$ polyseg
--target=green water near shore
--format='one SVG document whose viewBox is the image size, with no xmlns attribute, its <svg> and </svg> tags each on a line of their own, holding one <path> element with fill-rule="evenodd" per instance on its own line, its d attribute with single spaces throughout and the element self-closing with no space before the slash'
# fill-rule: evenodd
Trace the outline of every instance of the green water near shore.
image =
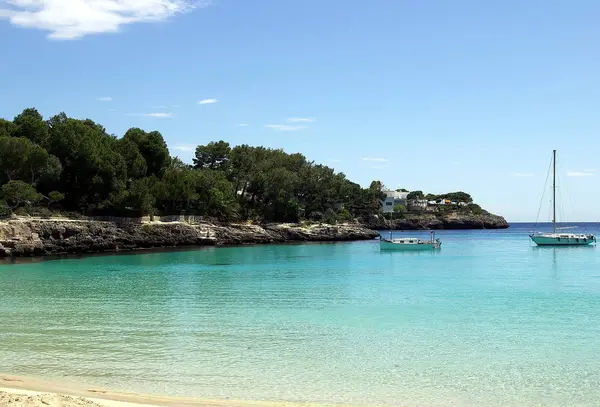
<svg viewBox="0 0 600 407">
<path fill-rule="evenodd" d="M 600 256 L 595 248 L 542 249 L 531 247 L 523 230 L 513 228 L 507 231 L 443 232 L 444 248 L 436 253 L 380 253 L 376 242 L 246 247 L 84 258 L 0 265 L 0 370 L 16 374 L 68 379 L 92 385 L 139 392 L 218 398 L 425 406 L 596 405 L 600 397 L 600 359 L 595 355 L 600 347 Z"/>
</svg>

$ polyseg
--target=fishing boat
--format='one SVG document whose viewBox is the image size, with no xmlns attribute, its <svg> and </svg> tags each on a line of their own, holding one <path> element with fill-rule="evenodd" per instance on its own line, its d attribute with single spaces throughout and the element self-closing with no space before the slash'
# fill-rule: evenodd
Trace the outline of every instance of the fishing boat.
<svg viewBox="0 0 600 407">
<path fill-rule="evenodd" d="M 552 211 L 553 215 L 552 220 L 552 232 L 534 232 L 529 235 L 532 241 L 539 246 L 586 246 L 596 243 L 596 238 L 593 234 L 585 233 L 570 233 L 565 230 L 576 229 L 577 226 L 557 227 L 556 206 L 556 150 L 553 150 L 552 161 L 553 182 L 552 183 Z"/>
<path fill-rule="evenodd" d="M 396 238 L 392 238 L 392 233 L 390 230 L 390 238 L 387 239 L 380 235 L 380 250 L 432 250 L 441 248 L 441 240 L 435 237 L 435 232 L 431 231 L 431 240 L 424 240 L 414 237 Z"/>
</svg>

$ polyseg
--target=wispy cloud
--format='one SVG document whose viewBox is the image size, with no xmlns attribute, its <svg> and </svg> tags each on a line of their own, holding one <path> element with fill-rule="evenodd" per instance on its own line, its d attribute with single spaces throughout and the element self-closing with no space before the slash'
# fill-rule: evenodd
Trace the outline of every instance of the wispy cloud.
<svg viewBox="0 0 600 407">
<path fill-rule="evenodd" d="M 517 172 L 512 174 L 514 175 L 512 176 L 521 177 L 533 177 L 536 175 L 532 173 L 525 173 Z"/>
<path fill-rule="evenodd" d="M 287 122 L 294 123 L 311 123 L 316 122 L 316 118 L 309 118 L 295 117 L 293 118 L 289 118 L 288 117 Z"/>
<path fill-rule="evenodd" d="M 193 152 L 196 150 L 196 146 L 189 144 L 176 144 L 173 148 L 172 146 L 173 150 L 175 150 L 185 152 Z"/>
<path fill-rule="evenodd" d="M 162 112 L 154 112 L 152 113 L 137 113 L 129 114 L 127 115 L 134 116 L 148 117 L 159 118 L 172 118 L 173 114 L 172 113 Z"/>
<path fill-rule="evenodd" d="M 174 106 L 173 104 L 173 108 L 178 108 L 181 106 L 179 104 L 175 104 Z"/>
<path fill-rule="evenodd" d="M 165 105 L 157 105 L 152 107 L 154 109 L 166 109 L 169 107 Z"/>
<path fill-rule="evenodd" d="M 246 127 L 249 125 L 245 123 L 239 123 L 241 124 L 237 124 L 236 126 L 241 127 Z"/>
<path fill-rule="evenodd" d="M 567 176 L 572 177 L 583 177 L 596 176 L 593 173 L 584 171 L 568 171 L 567 174 Z"/>
<path fill-rule="evenodd" d="M 113 100 L 113 98 L 111 97 L 101 97 L 97 99 L 99 101 L 108 102 Z"/>
<path fill-rule="evenodd" d="M 203 99 L 198 102 L 199 105 L 213 104 L 218 102 L 218 100 L 216 99 Z"/>
<path fill-rule="evenodd" d="M 457 161 L 453 161 L 452 163 L 451 161 L 451 165 L 456 165 L 454 166 L 461 165 L 461 162 Z"/>
<path fill-rule="evenodd" d="M 386 162 L 389 160 L 385 158 L 371 157 L 363 157 L 359 159 L 363 160 L 361 161 L 378 162 Z"/>
<path fill-rule="evenodd" d="M 268 125 L 265 125 L 265 127 L 270 128 L 277 131 L 296 131 L 307 128 L 305 126 L 293 125 L 272 124 Z"/>
<path fill-rule="evenodd" d="M 176 15 L 189 12 L 196 8 L 210 5 L 210 0 L 52 0 L 2 0 L 0 4 L 0 19 L 7 19 L 11 24 L 25 28 L 38 29 L 49 32 L 48 38 L 58 40 L 69 40 L 78 39 L 91 34 L 118 32 L 123 25 L 146 22 L 157 22 L 166 20 Z"/>
</svg>

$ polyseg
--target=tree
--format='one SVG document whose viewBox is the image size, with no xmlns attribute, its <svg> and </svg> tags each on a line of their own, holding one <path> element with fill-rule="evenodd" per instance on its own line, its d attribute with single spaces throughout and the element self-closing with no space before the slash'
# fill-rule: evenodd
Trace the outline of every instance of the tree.
<svg viewBox="0 0 600 407">
<path fill-rule="evenodd" d="M 140 151 L 137 144 L 129 138 L 118 139 L 117 150 L 124 159 L 127 167 L 127 177 L 134 180 L 142 178 L 147 175 L 148 171 L 146 160 Z"/>
<path fill-rule="evenodd" d="M 7 203 L 11 211 L 24 204 L 32 204 L 37 202 L 41 199 L 41 195 L 37 192 L 33 186 L 23 181 L 10 181 L 1 187 L 1 196 Z"/>
<path fill-rule="evenodd" d="M 418 190 L 416 191 L 411 191 L 407 196 L 407 200 L 416 200 L 423 199 L 424 195 L 422 191 Z"/>
<path fill-rule="evenodd" d="M 106 209 L 126 188 L 127 167 L 124 159 L 117 151 L 117 139 L 107 134 L 103 127 L 90 120 L 80 120 L 69 118 L 63 112 L 49 120 L 50 132 L 50 153 L 59 157 L 63 167 L 59 181 L 53 188 L 65 192 L 65 206 L 71 210 L 93 211 L 102 208 Z"/>
<path fill-rule="evenodd" d="M 137 146 L 139 151 L 146 161 L 147 171 L 146 175 L 149 176 L 155 175 L 160 176 L 170 163 L 170 156 L 168 148 L 160 132 L 154 131 L 148 133 L 141 129 L 137 128 L 130 128 L 125 134 L 123 139 L 133 141 Z"/>
<path fill-rule="evenodd" d="M 195 152 L 195 157 L 193 161 L 196 168 L 212 169 L 226 171 L 230 157 L 231 151 L 230 144 L 222 140 L 217 142 L 211 142 L 206 145 L 198 145 Z"/>
<path fill-rule="evenodd" d="M 64 194 L 57 191 L 51 191 L 48 195 L 48 202 L 49 200 L 48 206 L 50 206 L 53 204 L 55 204 L 63 200 L 64 200 L 65 196 Z"/>
<path fill-rule="evenodd" d="M 12 134 L 13 136 L 26 138 L 42 147 L 47 147 L 48 145 L 49 132 L 47 123 L 43 119 L 40 113 L 34 108 L 26 109 L 20 114 L 14 118 L 14 123 L 16 127 Z"/>
<path fill-rule="evenodd" d="M 12 180 L 21 180 L 26 181 L 32 184 L 36 184 L 42 178 L 48 182 L 53 182 L 57 180 L 62 168 L 58 159 L 48 153 L 45 149 L 23 137 L 6 137 L 0 137 L 0 183 L 6 182 Z"/>
<path fill-rule="evenodd" d="M 124 204 L 126 209 L 130 208 L 139 212 L 141 216 L 153 214 L 156 199 L 151 192 L 151 182 L 149 178 L 145 178 L 139 179 L 133 181 L 128 189 Z"/>
<path fill-rule="evenodd" d="M 3 119 L 0 118 L 0 137 L 4 137 L 11 136 L 13 135 L 17 127 L 13 122 Z"/>
<path fill-rule="evenodd" d="M 405 206 L 398 204 L 396 205 L 394 205 L 393 211 L 394 217 L 399 218 L 400 218 L 405 214 L 407 213 L 407 210 Z"/>
</svg>

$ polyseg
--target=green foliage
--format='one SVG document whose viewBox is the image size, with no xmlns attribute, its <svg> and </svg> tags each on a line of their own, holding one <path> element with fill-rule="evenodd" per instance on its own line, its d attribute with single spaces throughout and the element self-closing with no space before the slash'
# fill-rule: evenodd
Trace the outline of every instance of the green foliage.
<svg viewBox="0 0 600 407">
<path fill-rule="evenodd" d="M 278 149 L 245 145 L 232 146 L 223 140 L 197 146 L 192 166 L 171 155 L 160 132 L 131 128 L 120 138 L 108 134 L 103 126 L 89 119 L 78 120 L 61 113 L 45 121 L 36 109 L 26 109 L 12 121 L 0 120 L 0 185 L 3 190 L 2 199 L 10 210 L 34 211 L 29 205 L 38 202 L 41 194 L 47 207 L 38 213 L 52 208 L 82 215 L 99 214 L 122 216 L 193 214 L 228 221 L 246 221 L 300 222 L 309 220 L 332 223 L 348 221 L 380 212 L 384 186 L 380 181 L 374 181 L 365 189 L 329 167 L 313 163 L 301 154 L 290 154 Z M 443 195 L 453 200 L 472 202 L 470 195 L 460 192 Z M 393 212 L 396 217 L 405 215 L 406 208 L 398 205 Z M 408 198 L 424 196 L 421 191 L 413 191 Z"/>
<path fill-rule="evenodd" d="M 396 205 L 394 205 L 393 212 L 393 217 L 396 218 L 402 218 L 407 212 L 406 206 L 398 204 Z"/>
<path fill-rule="evenodd" d="M 467 206 L 467 210 L 471 213 L 475 215 L 480 215 L 485 213 L 485 211 L 477 204 L 472 203 Z"/>
<path fill-rule="evenodd" d="M 48 195 L 47 200 L 48 198 L 48 205 L 49 207 L 55 204 L 57 204 L 65 199 L 65 195 L 64 194 L 57 191 L 51 191 Z"/>
<path fill-rule="evenodd" d="M 2 198 L 8 205 L 11 211 L 22 205 L 34 204 L 40 200 L 41 196 L 32 185 L 22 181 L 10 181 L 3 185 L 0 190 Z"/>
<path fill-rule="evenodd" d="M 5 136 L 0 138 L 0 184 L 13 180 L 22 180 L 30 183 L 35 184 L 43 178 L 45 182 L 52 182 L 57 180 L 62 168 L 60 162 L 56 157 L 49 155 L 45 149 L 23 137 L 11 137 Z"/>
<path fill-rule="evenodd" d="M 418 190 L 416 191 L 411 191 L 407 196 L 407 200 L 414 200 L 423 199 L 424 197 L 424 195 L 422 191 Z"/>
<path fill-rule="evenodd" d="M 125 134 L 123 138 L 136 144 L 139 152 L 144 159 L 146 164 L 147 171 L 145 175 L 152 176 L 151 175 L 160 176 L 170 163 L 170 157 L 168 148 L 160 132 L 154 131 L 148 133 L 141 129 L 137 128 L 130 128 Z"/>
<path fill-rule="evenodd" d="M 399 188 L 394 191 L 398 192 L 409 192 L 407 189 L 403 188 Z"/>
<path fill-rule="evenodd" d="M 13 122 L 16 127 L 12 134 L 14 137 L 23 137 L 45 148 L 48 144 L 49 133 L 48 126 L 39 112 L 34 107 L 26 109 L 20 114 L 14 118 Z"/>
<path fill-rule="evenodd" d="M 12 136 L 16 130 L 17 127 L 13 122 L 3 119 L 0 118 L 0 137 L 3 137 Z"/>
<path fill-rule="evenodd" d="M 195 157 L 193 161 L 196 168 L 212 169 L 217 170 L 226 171 L 230 159 L 231 151 L 230 144 L 222 140 L 217 142 L 211 142 L 206 145 L 197 146 L 195 153 Z"/>
<path fill-rule="evenodd" d="M 460 191 L 456 192 L 452 192 L 438 195 L 428 194 L 424 197 L 429 200 L 438 200 L 445 199 L 456 202 L 460 202 L 469 203 L 474 202 L 470 194 Z"/>
</svg>

